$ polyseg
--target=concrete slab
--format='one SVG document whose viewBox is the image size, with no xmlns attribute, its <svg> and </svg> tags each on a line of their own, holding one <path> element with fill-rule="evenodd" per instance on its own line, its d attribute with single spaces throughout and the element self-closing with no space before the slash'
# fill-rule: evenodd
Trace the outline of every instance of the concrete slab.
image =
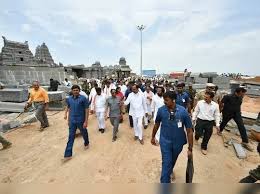
<svg viewBox="0 0 260 194">
<path fill-rule="evenodd" d="M 0 123 L 0 132 L 5 132 L 9 130 L 10 128 L 10 123 L 6 122 L 8 123 Z"/>
<path fill-rule="evenodd" d="M 260 126 L 256 125 L 254 125 L 251 127 L 251 131 L 252 130 L 256 132 L 260 133 Z"/>
<path fill-rule="evenodd" d="M 24 112 L 24 108 L 26 103 L 20 103 L 4 102 L 0 102 L 0 111 L 5 112 L 18 112 L 16 113 Z"/>
<path fill-rule="evenodd" d="M 5 89 L 0 90 L 0 101 L 5 102 L 23 102 L 27 101 L 29 93 L 28 94 L 28 90 L 20 89 L 5 88 Z"/>
<path fill-rule="evenodd" d="M 258 113 L 253 113 L 242 111 L 242 117 L 249 119 L 251 119 L 256 120 L 258 117 Z"/>
<path fill-rule="evenodd" d="M 200 73 L 200 77 L 205 78 L 209 78 L 210 77 L 214 78 L 218 76 L 219 75 L 215 72 L 202 72 L 204 73 Z"/>
<path fill-rule="evenodd" d="M 192 85 L 193 89 L 205 89 L 206 88 L 206 84 L 194 84 Z"/>
<path fill-rule="evenodd" d="M 228 77 L 216 77 L 214 78 L 213 79 L 213 83 L 217 85 L 220 84 L 218 85 L 225 84 L 229 84 L 230 82 L 230 78 Z"/>
<path fill-rule="evenodd" d="M 245 151 L 241 144 L 233 142 L 232 143 L 234 148 L 237 156 L 239 159 L 245 159 L 247 156 Z"/>
<path fill-rule="evenodd" d="M 59 101 L 61 101 L 65 99 L 66 97 L 66 95 L 64 91 L 50 91 L 48 92 L 49 100 L 50 102 Z"/>
<path fill-rule="evenodd" d="M 49 109 L 47 110 L 54 111 L 61 111 L 65 109 L 66 105 L 66 104 L 65 100 L 61 100 L 63 101 L 54 101 L 49 103 Z"/>
<path fill-rule="evenodd" d="M 247 95 L 258 96 L 260 96 L 260 90 L 258 89 L 247 89 Z"/>
<path fill-rule="evenodd" d="M 204 78 L 198 77 L 194 79 L 195 83 L 204 84 L 206 84 L 208 82 L 208 78 Z"/>
</svg>

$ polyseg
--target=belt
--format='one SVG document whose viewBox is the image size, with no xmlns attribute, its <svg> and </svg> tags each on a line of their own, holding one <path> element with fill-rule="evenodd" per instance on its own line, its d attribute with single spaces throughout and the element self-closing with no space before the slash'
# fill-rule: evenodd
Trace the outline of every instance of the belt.
<svg viewBox="0 0 260 194">
<path fill-rule="evenodd" d="M 198 118 L 198 120 L 206 122 L 214 122 L 216 120 L 205 120 Z"/>
<path fill-rule="evenodd" d="M 41 104 L 39 103 L 43 104 L 42 103 L 44 104 L 46 102 L 42 101 L 34 102 L 36 101 L 32 102 L 35 104 Z"/>
</svg>

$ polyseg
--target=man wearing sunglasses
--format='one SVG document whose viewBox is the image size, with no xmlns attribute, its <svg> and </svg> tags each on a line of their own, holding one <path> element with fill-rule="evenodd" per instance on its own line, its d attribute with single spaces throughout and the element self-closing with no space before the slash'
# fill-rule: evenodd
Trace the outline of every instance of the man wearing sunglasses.
<svg viewBox="0 0 260 194">
<path fill-rule="evenodd" d="M 178 157 L 182 150 L 184 145 L 187 143 L 187 138 L 188 136 L 188 157 L 190 158 L 192 157 L 193 137 L 192 123 L 188 113 L 186 109 L 180 105 L 176 105 L 176 93 L 171 91 L 167 91 L 163 96 L 165 105 L 158 109 L 157 115 L 155 120 L 155 124 L 153 129 L 151 141 L 152 145 L 156 145 L 155 135 L 160 125 L 161 125 L 160 140 L 160 146 L 162 157 L 162 169 L 160 183 L 170 183 L 171 179 L 170 177 Z M 184 128 L 185 127 L 187 133 L 187 137 Z"/>
</svg>

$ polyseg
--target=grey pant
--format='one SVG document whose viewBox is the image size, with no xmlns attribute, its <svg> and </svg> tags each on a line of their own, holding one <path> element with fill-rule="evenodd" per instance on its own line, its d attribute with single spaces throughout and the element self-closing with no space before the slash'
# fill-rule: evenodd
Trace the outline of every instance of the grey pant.
<svg viewBox="0 0 260 194">
<path fill-rule="evenodd" d="M 47 116 L 45 109 L 45 107 L 43 103 L 34 103 L 35 109 L 36 107 L 36 112 L 35 114 L 36 118 L 40 121 L 41 125 L 41 127 L 45 127 L 50 125 L 49 124 Z"/>
<path fill-rule="evenodd" d="M 6 146 L 10 144 L 10 142 L 8 141 L 0 135 L 0 143 L 4 146 Z"/>
<path fill-rule="evenodd" d="M 113 127 L 113 138 L 115 138 L 118 132 L 119 125 L 120 119 L 120 117 L 110 117 L 110 121 Z"/>
</svg>

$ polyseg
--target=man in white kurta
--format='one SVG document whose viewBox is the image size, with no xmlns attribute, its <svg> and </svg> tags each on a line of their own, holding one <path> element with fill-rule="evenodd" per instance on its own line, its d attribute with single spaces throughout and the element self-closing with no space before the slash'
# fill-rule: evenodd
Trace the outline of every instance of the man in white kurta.
<svg viewBox="0 0 260 194">
<path fill-rule="evenodd" d="M 104 133 L 105 129 L 105 118 L 106 100 L 106 96 L 102 93 L 101 92 L 101 88 L 96 88 L 96 93 L 97 93 L 93 98 L 91 104 L 91 112 L 96 114 L 96 115 L 98 122 L 99 131 L 102 133 Z"/>
<path fill-rule="evenodd" d="M 144 94 L 146 101 L 148 116 L 145 116 L 144 119 L 144 126 L 145 124 L 144 128 L 146 129 L 148 125 L 148 121 L 149 123 L 152 116 L 152 109 L 151 107 L 152 99 L 154 95 L 154 93 L 152 92 L 150 87 L 148 86 L 146 86 Z"/>
<path fill-rule="evenodd" d="M 116 89 L 116 87 L 109 79 L 106 83 L 105 88 L 104 86 L 104 91 L 103 91 L 106 96 L 106 98 L 110 97 L 111 95 L 111 89 Z"/>
<path fill-rule="evenodd" d="M 164 88 L 162 87 L 157 87 L 156 92 L 157 93 L 153 96 L 151 106 L 153 114 L 153 120 L 155 121 L 157 115 L 158 109 L 164 105 L 164 98 L 163 100 Z M 155 137 L 158 142 L 159 142 L 160 136 L 160 126 L 157 132 Z"/>
<path fill-rule="evenodd" d="M 143 117 L 148 115 L 147 112 L 147 107 L 145 98 L 143 93 L 138 90 L 138 86 L 137 85 L 133 85 L 132 88 L 132 93 L 130 93 L 128 97 L 124 103 L 126 105 L 130 104 L 129 116 L 130 115 L 131 115 L 133 119 L 134 130 L 135 134 L 135 140 L 139 139 L 139 140 L 142 145 L 144 144 L 143 137 L 142 121 Z"/>
</svg>

